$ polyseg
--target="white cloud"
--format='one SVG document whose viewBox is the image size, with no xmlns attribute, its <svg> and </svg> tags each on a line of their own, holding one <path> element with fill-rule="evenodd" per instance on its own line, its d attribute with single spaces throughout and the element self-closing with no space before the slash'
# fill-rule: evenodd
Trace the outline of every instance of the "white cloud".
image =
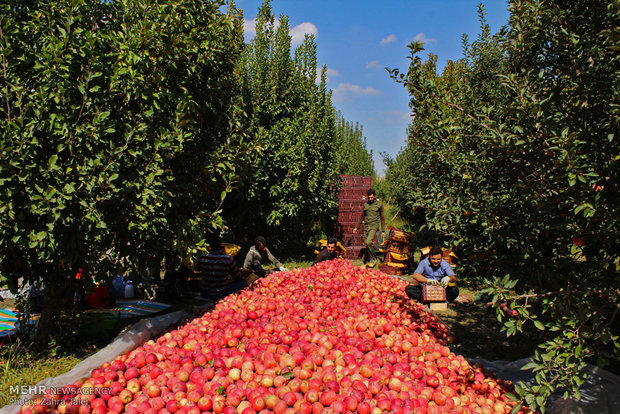
<svg viewBox="0 0 620 414">
<path fill-rule="evenodd" d="M 326 73 L 328 82 L 331 78 L 340 76 L 340 74 L 337 70 L 329 68 L 327 68 Z M 320 83 L 321 79 L 321 75 L 322 67 L 318 67 L 316 70 L 316 77 L 315 81 L 316 83 Z"/>
<path fill-rule="evenodd" d="M 370 61 L 366 63 L 366 68 L 369 69 L 376 68 L 380 68 L 380 64 L 379 61 L 375 61 Z"/>
<path fill-rule="evenodd" d="M 300 45 L 303 41 L 306 34 L 310 34 L 315 36 L 315 38 L 318 37 L 318 28 L 313 23 L 309 22 L 304 22 L 294 27 L 289 30 L 289 34 L 291 35 L 291 42 L 293 46 Z"/>
<path fill-rule="evenodd" d="M 335 77 L 340 76 L 340 73 L 334 69 L 328 68 L 327 69 L 327 76 L 330 77 Z"/>
<path fill-rule="evenodd" d="M 419 32 L 413 39 L 415 41 L 419 41 L 425 43 L 437 42 L 435 38 L 428 38 L 423 32 Z"/>
<path fill-rule="evenodd" d="M 386 45 L 396 41 L 397 39 L 397 38 L 394 34 L 390 34 L 390 35 L 382 39 L 381 42 L 382 45 Z"/>
<path fill-rule="evenodd" d="M 243 27 L 244 31 L 244 35 L 247 37 L 253 37 L 256 33 L 256 19 L 252 19 L 254 20 L 244 20 Z"/>
<path fill-rule="evenodd" d="M 409 123 L 411 119 L 411 114 L 407 112 L 397 111 L 390 111 L 388 112 L 384 112 L 382 120 L 384 124 L 392 125 L 396 125 L 405 123 Z"/>
<path fill-rule="evenodd" d="M 318 37 L 318 30 L 317 26 L 310 22 L 304 22 L 294 27 L 289 30 L 289 35 L 291 36 L 291 40 L 292 46 L 296 46 L 300 45 L 303 41 L 306 34 L 311 34 L 315 36 L 315 38 Z M 252 38 L 256 35 L 256 18 L 251 20 L 244 20 L 243 29 L 244 27 L 244 35 L 247 41 Z M 279 19 L 275 19 L 274 24 L 275 28 L 279 27 Z"/>
<path fill-rule="evenodd" d="M 378 95 L 382 93 L 381 91 L 371 87 L 364 88 L 358 85 L 347 83 L 341 83 L 333 90 L 334 100 L 339 101 L 343 101 L 347 99 L 350 95 L 358 96 L 373 95 Z"/>
</svg>

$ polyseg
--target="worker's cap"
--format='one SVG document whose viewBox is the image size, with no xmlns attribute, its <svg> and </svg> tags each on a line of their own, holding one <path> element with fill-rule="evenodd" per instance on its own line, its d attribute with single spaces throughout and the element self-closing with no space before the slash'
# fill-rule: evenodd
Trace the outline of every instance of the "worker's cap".
<svg viewBox="0 0 620 414">
<path fill-rule="evenodd" d="M 208 244 L 211 249 L 220 249 L 222 246 L 222 241 L 221 236 L 217 233 L 213 233 L 215 232 L 207 234 L 206 239 L 206 240 Z"/>
</svg>

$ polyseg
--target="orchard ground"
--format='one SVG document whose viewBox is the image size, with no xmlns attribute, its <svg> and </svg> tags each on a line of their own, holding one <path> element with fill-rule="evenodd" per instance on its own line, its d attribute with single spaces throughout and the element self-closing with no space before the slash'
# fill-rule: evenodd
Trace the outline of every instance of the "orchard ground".
<svg viewBox="0 0 620 414">
<path fill-rule="evenodd" d="M 450 304 L 447 311 L 436 313 L 457 337 L 458 342 L 451 346 L 453 351 L 468 358 L 492 360 L 515 360 L 531 356 L 537 344 L 541 342 L 540 334 L 536 332 L 509 338 L 500 330 L 501 326 L 493 309 L 487 309 L 485 302 L 474 302 L 478 292 L 461 285 L 460 289 L 461 293 L 458 303 Z M 106 340 L 113 340 L 113 335 L 109 338 L 92 339 L 79 344 L 69 351 L 65 350 L 54 344 L 45 353 L 35 353 L 20 343 L 12 347 L 6 346 L 0 349 L 0 406 L 7 405 L 9 396 L 9 386 L 14 385 L 32 385 L 48 377 L 54 377 L 68 371 L 79 362 L 107 344 Z M 193 313 L 201 302 L 185 299 L 174 304 L 172 310 L 183 309 Z M 285 265 L 288 269 L 311 266 L 311 262 L 304 261 L 300 262 L 286 262 Z M 128 320 L 124 325 L 117 327 L 119 331 L 136 320 Z M 0 305 L 6 307 L 13 305 L 11 300 L 7 300 Z M 361 260 L 353 260 L 353 264 L 362 265 Z"/>
</svg>

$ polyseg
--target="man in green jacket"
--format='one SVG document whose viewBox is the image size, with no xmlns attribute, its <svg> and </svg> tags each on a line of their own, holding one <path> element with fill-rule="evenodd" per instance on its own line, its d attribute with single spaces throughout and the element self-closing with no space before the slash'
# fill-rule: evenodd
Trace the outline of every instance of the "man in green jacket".
<svg viewBox="0 0 620 414">
<path fill-rule="evenodd" d="M 355 234 L 360 226 L 364 223 L 364 234 L 366 254 L 365 255 L 365 262 L 376 263 L 376 255 L 374 249 L 374 239 L 377 232 L 381 229 L 384 239 L 385 237 L 385 221 L 383 204 L 376 197 L 375 190 L 371 188 L 367 192 L 368 200 L 364 203 L 362 213 L 358 224 L 353 231 Z"/>
</svg>

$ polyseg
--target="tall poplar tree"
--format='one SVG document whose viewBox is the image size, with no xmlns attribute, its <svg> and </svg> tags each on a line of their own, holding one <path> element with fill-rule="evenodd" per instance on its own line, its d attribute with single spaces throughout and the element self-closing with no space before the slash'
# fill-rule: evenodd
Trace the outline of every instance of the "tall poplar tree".
<svg viewBox="0 0 620 414">
<path fill-rule="evenodd" d="M 331 213 L 336 205 L 335 194 L 332 189 L 336 182 L 334 113 L 330 94 L 325 85 L 325 68 L 317 85 L 317 74 L 316 44 L 312 36 L 307 36 L 301 45 L 292 51 L 287 16 L 280 16 L 277 22 L 272 13 L 269 1 L 265 1 L 259 10 L 256 22 L 256 37 L 246 46 L 243 57 L 243 90 L 245 109 L 249 117 L 248 132 L 251 142 L 261 149 L 251 160 L 244 182 L 227 205 L 227 212 L 232 229 L 238 238 L 251 238 L 259 234 L 267 235 L 273 244 L 303 247 L 317 230 L 317 226 Z"/>
<path fill-rule="evenodd" d="M 374 170 L 373 151 L 367 149 L 366 137 L 363 136 L 363 128 L 357 123 L 353 123 L 345 120 L 339 110 L 336 115 L 336 151 L 338 159 L 339 169 L 339 174 L 353 175 L 374 176 Z"/>
</svg>

